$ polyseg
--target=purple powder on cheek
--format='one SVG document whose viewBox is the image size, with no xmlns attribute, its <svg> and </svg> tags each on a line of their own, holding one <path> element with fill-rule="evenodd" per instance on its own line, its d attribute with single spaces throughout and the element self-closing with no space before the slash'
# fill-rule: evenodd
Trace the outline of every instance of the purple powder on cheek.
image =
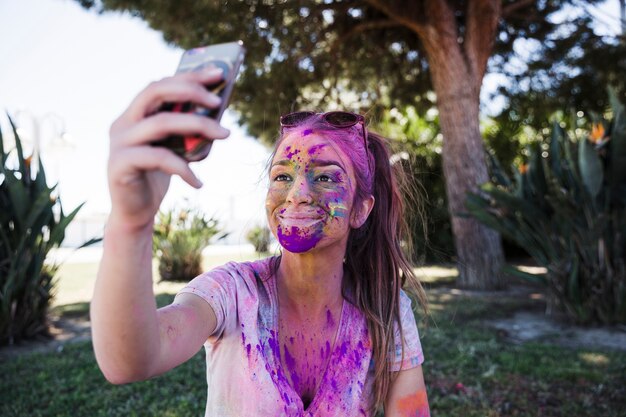
<svg viewBox="0 0 626 417">
<path fill-rule="evenodd" d="M 313 133 L 313 130 L 311 129 L 306 129 L 302 131 L 302 137 L 308 136 L 309 135 Z"/>
</svg>

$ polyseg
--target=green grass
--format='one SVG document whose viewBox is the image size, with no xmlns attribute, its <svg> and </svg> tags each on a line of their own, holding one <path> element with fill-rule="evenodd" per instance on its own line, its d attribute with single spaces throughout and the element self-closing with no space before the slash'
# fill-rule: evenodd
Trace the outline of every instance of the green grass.
<svg viewBox="0 0 626 417">
<path fill-rule="evenodd" d="M 422 333 L 422 342 L 426 357 L 424 368 L 433 415 L 444 416 L 601 416 L 622 416 L 626 406 L 626 353 L 584 349 L 572 349 L 548 344 L 534 343 L 515 345 L 501 337 L 497 330 L 488 329 L 481 323 L 487 319 L 509 316 L 518 309 L 538 308 L 536 301 L 510 297 L 487 300 L 476 297 L 432 297 L 433 321 Z"/>
<path fill-rule="evenodd" d="M 565 348 L 543 343 L 512 344 L 497 331 L 484 326 L 484 320 L 510 316 L 520 309 L 541 309 L 541 302 L 517 296 L 487 297 L 456 295 L 440 288 L 430 294 L 432 316 L 420 325 L 422 343 L 426 358 L 424 369 L 433 416 L 469 417 L 502 416 L 598 416 L 619 417 L 626 408 L 626 353 L 597 350 Z M 206 399 L 205 366 L 203 352 L 169 373 L 149 381 L 121 386 L 113 386 L 105 381 L 96 364 L 90 342 L 67 344 L 60 352 L 28 354 L 0 364 L 0 416 L 202 416 Z M 75 318 L 87 315 L 88 304 L 83 302 L 54 308 L 56 314 Z M 162 294 L 157 297 L 158 306 L 170 303 L 174 294 Z"/>
</svg>

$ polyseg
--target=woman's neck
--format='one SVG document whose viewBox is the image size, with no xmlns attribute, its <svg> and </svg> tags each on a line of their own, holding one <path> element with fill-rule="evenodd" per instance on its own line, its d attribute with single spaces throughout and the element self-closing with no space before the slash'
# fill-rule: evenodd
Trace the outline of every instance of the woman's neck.
<svg viewBox="0 0 626 417">
<path fill-rule="evenodd" d="M 285 251 L 282 255 L 280 265 L 277 272 L 277 283 L 278 293 L 282 308 L 286 308 L 295 313 L 304 317 L 312 315 L 316 316 L 327 309 L 340 305 L 342 301 L 343 257 L 342 251 L 324 251 L 325 253 L 308 252 L 303 254 L 296 254 Z M 331 252 L 340 253 L 338 255 Z"/>
</svg>

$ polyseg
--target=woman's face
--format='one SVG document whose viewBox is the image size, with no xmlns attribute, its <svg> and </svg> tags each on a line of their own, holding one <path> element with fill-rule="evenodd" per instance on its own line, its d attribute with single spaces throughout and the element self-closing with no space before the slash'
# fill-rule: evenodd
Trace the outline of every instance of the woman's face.
<svg viewBox="0 0 626 417">
<path fill-rule="evenodd" d="M 338 147 L 320 135 L 307 130 L 290 132 L 279 146 L 271 165 L 269 189 L 266 200 L 266 209 L 270 228 L 285 250 L 296 253 L 337 245 L 338 249 L 345 249 L 350 227 L 360 226 L 360 220 L 352 212 L 356 180 L 350 160 Z"/>
</svg>

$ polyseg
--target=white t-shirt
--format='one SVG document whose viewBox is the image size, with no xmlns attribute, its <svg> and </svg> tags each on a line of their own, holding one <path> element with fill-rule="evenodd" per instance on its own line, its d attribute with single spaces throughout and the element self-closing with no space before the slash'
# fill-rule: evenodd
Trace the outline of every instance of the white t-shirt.
<svg viewBox="0 0 626 417">
<path fill-rule="evenodd" d="M 293 417 L 368 416 L 367 408 L 372 389 L 373 373 L 372 349 L 365 316 L 357 307 L 344 299 L 334 347 L 317 392 L 305 411 L 301 397 L 290 384 L 281 365 L 278 334 L 276 283 L 271 269 L 274 257 L 246 263 L 230 263 L 199 276 L 190 282 L 181 292 L 197 294 L 209 303 L 217 317 L 217 331 L 205 342 L 208 387 L 206 417 L 245 417 L 250 416 Z M 395 325 L 395 352 L 390 352 L 392 372 L 419 366 L 424 360 L 415 319 L 409 297 L 401 290 L 400 315 L 405 342 L 403 361 L 399 327 Z"/>
</svg>

